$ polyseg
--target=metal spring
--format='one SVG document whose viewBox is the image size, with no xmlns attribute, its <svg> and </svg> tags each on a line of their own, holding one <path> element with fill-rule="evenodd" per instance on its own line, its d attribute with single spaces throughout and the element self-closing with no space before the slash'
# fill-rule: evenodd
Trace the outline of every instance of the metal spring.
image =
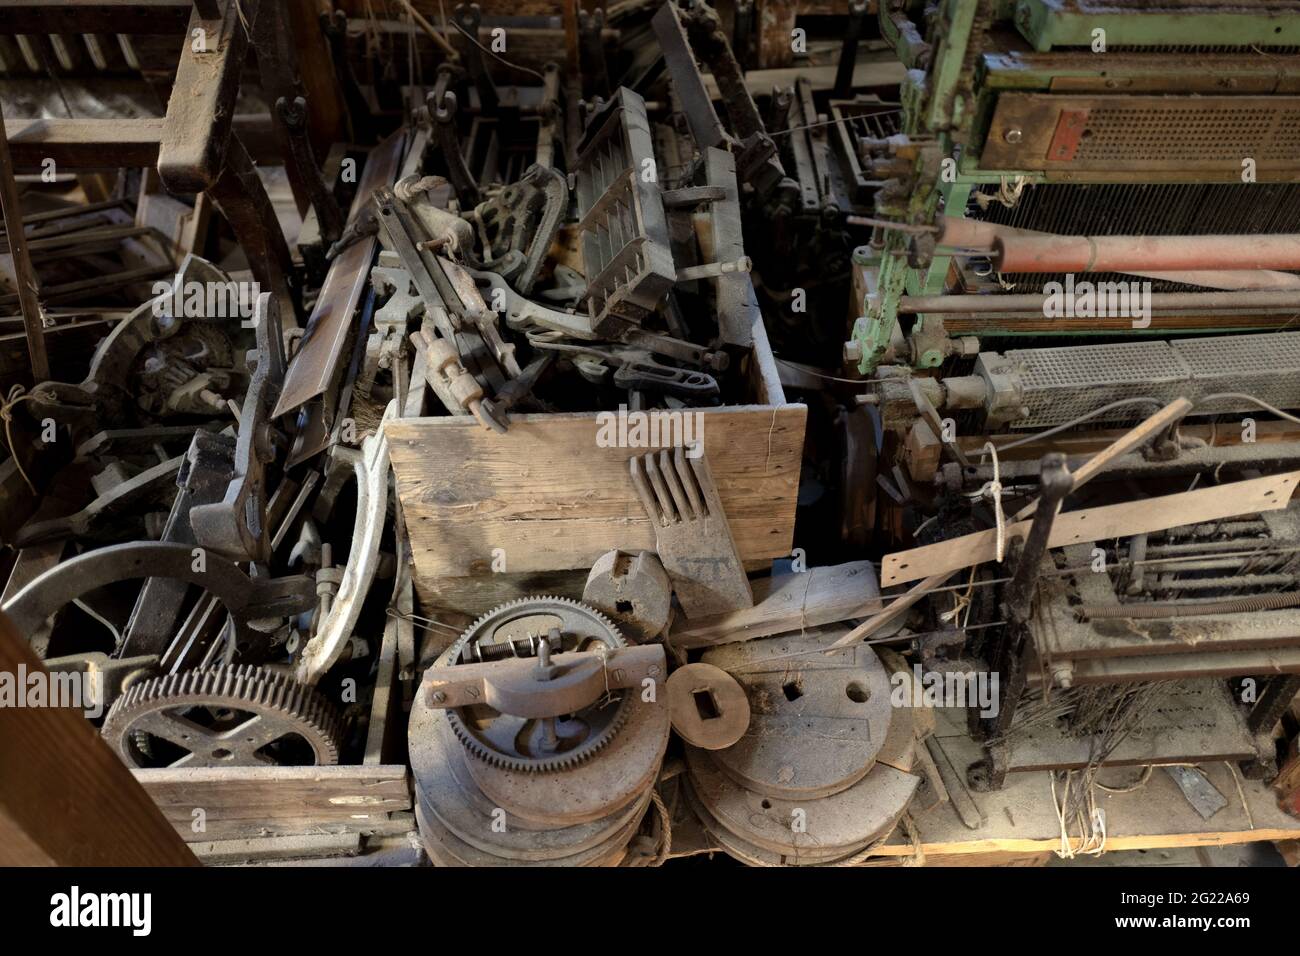
<svg viewBox="0 0 1300 956">
<path fill-rule="evenodd" d="M 1268 594 L 1248 596 L 1230 600 L 1192 604 L 1177 603 L 1118 605 L 1083 605 L 1076 610 L 1081 620 L 1128 618 L 1137 619 L 1172 618 L 1241 613 L 1289 608 L 1300 606 L 1300 592 L 1278 592 Z"/>
</svg>

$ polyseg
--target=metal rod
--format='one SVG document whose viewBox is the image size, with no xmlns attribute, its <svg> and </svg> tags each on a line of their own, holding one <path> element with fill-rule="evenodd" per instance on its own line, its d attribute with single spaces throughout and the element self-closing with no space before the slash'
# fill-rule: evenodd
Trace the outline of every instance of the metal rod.
<svg viewBox="0 0 1300 956">
<path fill-rule="evenodd" d="M 1001 234 L 995 241 L 994 255 L 1000 272 L 1016 273 L 1126 272 L 1134 269 L 1175 271 L 1259 269 L 1291 270 L 1300 269 L 1300 235 L 1096 236 L 1030 236 Z"/>
<path fill-rule="evenodd" d="M 980 313 L 1024 311 L 1041 313 L 1046 296 L 1042 294 L 957 294 L 925 296 L 902 296 L 898 312 L 905 313 Z M 1234 292 L 1180 293 L 1156 293 L 1149 296 L 1152 310 L 1160 312 L 1175 310 L 1212 310 L 1250 308 L 1300 309 L 1295 292 L 1250 290 Z"/>
</svg>

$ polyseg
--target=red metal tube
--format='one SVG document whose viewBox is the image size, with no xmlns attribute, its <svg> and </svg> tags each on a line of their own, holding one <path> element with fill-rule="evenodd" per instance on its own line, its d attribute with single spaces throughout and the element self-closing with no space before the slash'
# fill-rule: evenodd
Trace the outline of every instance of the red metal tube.
<svg viewBox="0 0 1300 956">
<path fill-rule="evenodd" d="M 1300 270 L 1300 235 L 1146 236 L 1107 236 L 1085 237 L 1000 235 L 995 239 L 994 250 L 999 270 L 1005 273 L 1053 273 L 1230 270 Z"/>
</svg>

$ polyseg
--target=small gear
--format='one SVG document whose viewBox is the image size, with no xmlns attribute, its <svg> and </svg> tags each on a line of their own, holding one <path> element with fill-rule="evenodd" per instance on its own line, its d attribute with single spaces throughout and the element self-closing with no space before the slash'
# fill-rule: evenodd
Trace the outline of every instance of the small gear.
<svg viewBox="0 0 1300 956">
<path fill-rule="evenodd" d="M 340 716 L 317 690 L 263 667 L 240 665 L 196 670 L 154 678 L 134 685 L 115 703 L 104 722 L 102 734 L 130 767 L 155 766 L 160 760 L 170 767 L 289 765 L 333 765 L 339 761 Z"/>
<path fill-rule="evenodd" d="M 447 710 L 446 718 L 459 741 L 473 757 L 500 769 L 532 773 L 547 773 L 571 769 L 590 759 L 612 741 L 629 717 L 627 692 L 616 692 L 577 713 L 552 719 L 549 726 L 542 720 L 517 717 L 483 706 Z M 563 646 L 551 648 L 554 653 L 589 650 L 594 642 L 612 648 L 628 646 L 615 624 L 597 610 L 572 599 L 553 597 L 528 597 L 504 603 L 478 618 L 439 659 L 435 667 L 510 657 L 531 657 L 536 655 L 538 642 L 553 629 L 559 629 Z M 539 737 L 552 734 L 549 749 L 539 745 Z"/>
</svg>

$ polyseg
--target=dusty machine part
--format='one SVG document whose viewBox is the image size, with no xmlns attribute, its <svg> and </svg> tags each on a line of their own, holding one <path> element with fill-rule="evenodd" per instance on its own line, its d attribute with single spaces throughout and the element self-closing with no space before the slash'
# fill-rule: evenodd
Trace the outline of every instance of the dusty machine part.
<svg viewBox="0 0 1300 956">
<path fill-rule="evenodd" d="M 740 559 L 701 443 L 688 450 L 680 446 L 629 458 L 631 479 L 656 531 L 657 551 L 687 616 L 706 616 L 753 606 L 753 598 L 745 568 Z"/>
<path fill-rule="evenodd" d="M 633 553 L 616 550 L 601 555 L 591 567 L 583 592 L 583 602 L 597 609 L 616 622 L 625 635 L 637 642 L 652 640 L 666 629 L 671 611 L 672 588 L 665 570 L 657 555 L 648 551 Z"/>
<path fill-rule="evenodd" d="M 275 462 L 279 446 L 286 444 L 273 425 L 272 411 L 278 401 L 285 374 L 284 340 L 278 304 L 270 292 L 258 296 L 254 316 L 257 343 L 256 367 L 241 406 L 239 430 L 234 457 L 234 476 L 221 502 L 194 506 L 190 518 L 197 544 L 238 560 L 269 562 L 271 549 L 266 514 L 270 493 L 267 487 L 269 466 Z"/>
<path fill-rule="evenodd" d="M 303 96 L 297 96 L 292 100 L 282 96 L 275 103 L 276 114 L 282 124 L 290 153 L 291 169 L 305 188 L 312 208 L 316 214 L 321 236 L 327 246 L 340 238 L 344 225 L 344 216 L 320 173 L 320 168 L 315 160 L 307 127 L 307 102 Z"/>
<path fill-rule="evenodd" d="M 128 766 L 213 767 L 280 765 L 328 765 L 338 763 L 340 740 L 339 715 L 321 694 L 283 674 L 262 667 L 237 666 L 188 671 L 154 678 L 133 685 L 115 703 L 103 725 L 102 734 Z"/>
<path fill-rule="evenodd" d="M 668 225 L 660 190 L 651 130 L 643 97 L 623 86 L 591 119 L 580 152 L 575 174 L 579 227 L 588 284 L 587 303 L 595 331 L 603 336 L 627 324 L 638 324 L 656 310 L 677 279 L 672 256 Z"/>
<path fill-rule="evenodd" d="M 371 270 L 371 283 L 378 298 L 384 303 L 373 312 L 373 328 L 367 338 L 364 353 L 354 386 L 355 394 L 369 399 L 381 371 L 390 371 L 404 359 L 409 323 L 424 313 L 425 304 L 416 292 L 410 274 L 400 267 L 380 265 Z"/>
<path fill-rule="evenodd" d="M 32 634 L 56 611 L 96 588 L 121 581 L 145 578 L 173 578 L 200 586 L 221 603 L 233 622 L 236 657 L 255 656 L 265 637 L 249 625 L 257 620 L 301 613 L 316 605 L 314 582 L 307 576 L 290 576 L 278 578 L 249 577 L 233 563 L 209 554 L 201 565 L 197 564 L 189 544 L 148 542 L 107 546 L 63 561 L 31 582 L 1 607 L 22 633 Z"/>
<path fill-rule="evenodd" d="M 473 209 L 473 218 L 486 258 L 481 268 L 502 274 L 522 296 L 530 295 L 568 208 L 569 192 L 565 176 L 553 169 L 535 163 L 515 182 L 502 187 Z"/>
<path fill-rule="evenodd" d="M 140 410 L 152 409 L 157 414 L 193 413 L 199 401 L 208 413 L 217 407 L 219 396 L 207 388 L 208 394 L 191 395 L 176 411 L 167 407 L 169 387 L 181 384 L 164 373 L 180 359 L 188 357 L 186 381 L 209 367 L 230 362 L 230 345 L 222 328 L 230 319 L 206 316 L 198 317 L 177 314 L 190 312 L 186 292 L 195 286 L 229 291 L 234 285 L 226 274 L 207 261 L 189 254 L 180 266 L 168 291 L 146 302 L 121 321 L 97 346 L 85 379 L 79 383 L 43 382 L 31 390 L 31 410 L 36 419 L 52 418 L 71 429 L 75 443 L 107 428 L 120 428 L 132 425 Z"/>
<path fill-rule="evenodd" d="M 815 799 L 847 789 L 869 770 L 886 741 L 893 713 L 889 673 L 872 648 L 858 645 L 829 655 L 823 651 L 850 628 L 834 625 L 796 634 L 720 646 L 705 653 L 700 659 L 733 675 L 746 691 L 751 707 L 750 729 L 735 746 L 712 755 L 720 770 L 739 784 L 772 797 L 787 799 Z"/>
<path fill-rule="evenodd" d="M 593 608 L 567 599 L 540 597 L 509 602 L 483 615 L 427 670 L 414 704 L 408 733 L 421 836 L 431 858 L 440 865 L 603 865 L 617 863 L 641 821 L 667 745 L 670 730 L 667 705 L 644 688 L 661 683 L 667 670 L 662 646 L 628 646 L 613 623 Z"/>
<path fill-rule="evenodd" d="M 669 678 L 667 684 L 672 727 L 687 743 L 704 750 L 722 750 L 736 744 L 747 730 L 750 722 L 750 707 L 747 695 L 737 680 L 719 668 L 703 662 L 696 662 L 677 668 Z"/>
<path fill-rule="evenodd" d="M 411 337 L 412 344 L 425 355 L 428 383 L 448 411 L 454 415 L 471 415 L 486 427 L 505 432 L 505 422 L 494 401 L 487 397 L 482 386 L 463 366 L 453 344 L 446 338 L 436 335 L 429 329 L 423 328 Z"/>
<path fill-rule="evenodd" d="M 183 457 L 176 457 L 148 468 L 131 477 L 113 483 L 83 509 L 62 517 L 28 522 L 19 529 L 13 541 L 17 547 L 26 547 L 45 542 L 75 537 L 84 541 L 120 539 L 123 531 L 140 522 L 150 507 L 168 507 L 176 485 L 176 477 L 182 466 Z"/>
<path fill-rule="evenodd" d="M 892 833 L 922 782 L 914 772 L 917 728 L 911 707 L 891 707 L 890 670 L 870 647 L 857 646 L 844 660 L 823 651 L 849 629 L 835 624 L 812 632 L 722 646 L 703 654 L 703 663 L 723 669 L 739 682 L 752 708 L 749 728 L 732 747 L 710 751 L 694 746 L 687 746 L 688 800 L 708 832 L 729 854 L 751 865 L 844 865 Z"/>
<path fill-rule="evenodd" d="M 51 674 L 72 673 L 82 674 L 86 681 L 86 687 L 92 699 L 85 702 L 101 713 L 108 711 L 120 696 L 137 683 L 148 680 L 158 673 L 160 662 L 158 655 L 142 655 L 125 658 L 113 658 L 101 652 L 92 652 L 55 658 L 46 658 L 41 662 Z"/>
<path fill-rule="evenodd" d="M 432 193 L 449 187 L 447 181 L 440 176 L 406 176 L 393 185 L 393 192 L 396 197 L 409 205 L 413 213 L 429 234 L 429 247 L 452 259 L 461 260 L 472 249 L 475 237 L 473 225 L 464 218 L 439 206 L 430 198 Z"/>
<path fill-rule="evenodd" d="M 397 416 L 397 404 L 396 400 L 389 403 L 377 433 L 364 438 L 360 452 L 335 445 L 334 453 L 345 457 L 353 466 L 357 489 L 357 509 L 352 543 L 337 593 L 332 600 L 329 614 L 320 624 L 316 633 L 304 647 L 296 669 L 296 678 L 307 685 L 314 685 L 339 658 L 351 637 L 361 612 L 361 607 L 377 569 L 379 558 L 379 546 L 385 525 L 389 486 L 388 441 L 384 423 Z"/>
</svg>

